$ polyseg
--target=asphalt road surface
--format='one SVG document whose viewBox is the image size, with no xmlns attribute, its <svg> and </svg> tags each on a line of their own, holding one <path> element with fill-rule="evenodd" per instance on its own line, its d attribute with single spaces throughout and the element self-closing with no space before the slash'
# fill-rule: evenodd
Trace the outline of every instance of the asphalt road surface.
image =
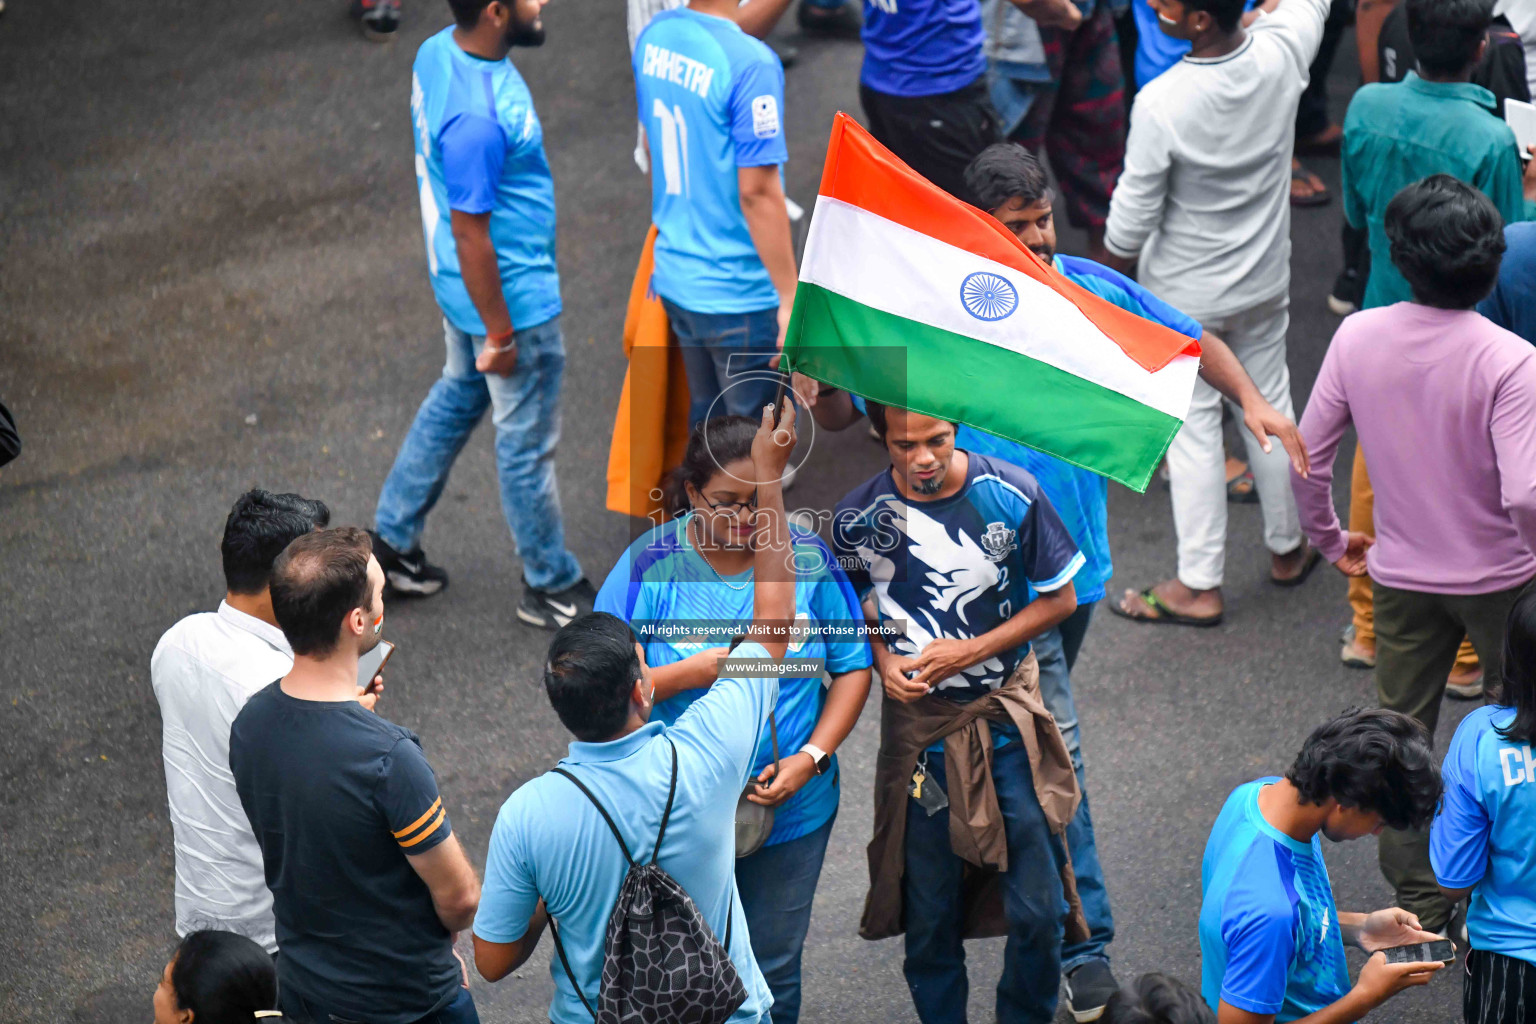
<svg viewBox="0 0 1536 1024">
<path fill-rule="evenodd" d="M 441 324 L 425 276 L 408 115 L 409 69 L 417 44 L 449 19 L 439 0 L 408 0 L 401 38 L 382 48 L 361 41 L 338 0 L 283 4 L 10 0 L 0 35 L 0 391 L 19 419 L 26 452 L 0 475 L 0 894 L 0 1020 L 20 1022 L 148 1020 L 155 980 L 173 944 L 171 840 L 148 660 L 158 636 L 183 614 L 214 608 L 223 592 L 216 545 L 230 501 L 253 484 L 325 498 L 339 523 L 370 524 L 376 495 L 416 407 L 442 366 Z M 1296 592 L 1270 586 L 1257 507 L 1232 508 L 1225 625 L 1201 631 L 1135 626 L 1099 612 L 1076 673 L 1091 795 L 1119 936 L 1111 949 L 1121 978 L 1158 968 L 1198 984 L 1199 861 L 1210 824 L 1233 785 L 1284 768 L 1313 724 L 1348 705 L 1373 702 L 1370 675 L 1339 666 L 1336 636 L 1346 620 L 1343 579 L 1326 566 Z M 568 364 L 559 472 L 570 545 L 599 580 L 628 541 L 631 522 L 602 508 L 608 437 L 624 366 L 619 337 L 627 291 L 648 217 L 648 189 L 632 163 L 633 103 L 621 6 L 612 0 L 555 0 L 547 10 L 548 44 L 515 55 L 537 101 L 557 186 Z M 468 446 L 424 538 L 428 553 L 453 573 L 453 587 L 429 602 L 391 604 L 387 632 L 399 645 L 381 712 L 421 734 L 470 857 L 481 865 L 495 811 L 511 790 L 558 759 L 568 740 L 536 682 L 547 637 L 516 623 L 519 566 L 499 510 L 487 427 Z M 892 1024 L 915 1019 L 900 971 L 901 942 L 858 939 L 878 713 L 874 700 L 842 753 L 846 791 L 819 888 L 804 970 L 806 1020 Z M 794 39 L 791 17 L 780 34 L 803 48 L 786 81 L 790 195 L 810 205 L 834 110 L 857 112 L 858 44 Z M 1335 323 L 1321 302 L 1337 265 L 1338 201 L 1295 214 L 1290 358 L 1297 406 L 1302 406 Z M 1148 585 L 1173 569 L 1173 534 L 1166 490 L 1156 482 L 1145 496 L 1112 487 L 1111 526 L 1119 587 Z M 862 429 L 819 438 L 791 504 L 824 509 L 882 464 Z M 544 948 L 513 979 L 472 986 L 485 1021 L 543 1021 L 551 987 Z M 1369 839 L 1327 851 L 1340 906 L 1371 910 L 1391 901 Z M 1459 1015 L 1459 972 L 1449 971 L 1432 986 L 1396 1000 L 1380 1019 L 1440 1023 Z M 990 1020 L 1001 940 L 971 943 L 971 1019 Z M 1357 76 L 1347 38 L 1333 79 L 1339 115 Z M 1313 162 L 1336 189 L 1336 158 Z M 1442 747 L 1463 710 L 1455 706 L 1440 728 Z"/>
</svg>

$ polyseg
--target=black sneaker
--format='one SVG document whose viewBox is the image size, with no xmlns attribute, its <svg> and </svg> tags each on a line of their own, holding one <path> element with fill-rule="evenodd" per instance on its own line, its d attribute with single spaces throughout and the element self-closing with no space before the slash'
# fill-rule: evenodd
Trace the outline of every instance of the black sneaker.
<svg viewBox="0 0 1536 1024">
<path fill-rule="evenodd" d="M 402 554 L 394 549 L 375 532 L 369 529 L 375 556 L 385 573 L 386 585 L 390 593 L 400 596 L 415 597 L 425 597 L 435 595 L 448 585 L 447 571 L 428 562 L 419 546 L 414 551 Z"/>
<path fill-rule="evenodd" d="M 515 611 L 518 619 L 529 625 L 548 630 L 556 630 L 582 615 L 592 611 L 596 596 L 596 590 L 587 579 L 583 578 L 571 586 L 559 591 L 544 591 L 529 587 L 524 579 L 524 592 Z"/>
<path fill-rule="evenodd" d="M 1069 1007 L 1075 1021 L 1082 1023 L 1099 1020 L 1103 1014 L 1108 1000 L 1119 988 L 1106 960 L 1094 958 L 1071 971 L 1065 979 Z"/>
<path fill-rule="evenodd" d="M 359 22 L 361 31 L 365 38 L 375 42 L 386 42 L 394 38 L 400 22 L 400 7 L 399 0 L 352 0 L 350 15 Z"/>
<path fill-rule="evenodd" d="M 1358 310 L 1363 299 L 1364 284 L 1357 269 L 1347 267 L 1338 274 L 1327 300 L 1327 308 L 1334 314 L 1341 317 L 1350 315 Z"/>
<path fill-rule="evenodd" d="M 861 20 L 857 5 L 849 0 L 834 9 L 811 5 L 802 0 L 797 7 L 797 22 L 801 31 L 807 34 L 827 37 L 855 39 L 859 38 L 861 30 Z"/>
</svg>

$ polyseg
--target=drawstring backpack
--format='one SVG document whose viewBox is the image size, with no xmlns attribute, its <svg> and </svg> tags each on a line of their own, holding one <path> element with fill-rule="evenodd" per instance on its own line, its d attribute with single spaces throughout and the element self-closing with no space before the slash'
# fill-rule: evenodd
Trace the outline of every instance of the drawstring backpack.
<svg viewBox="0 0 1536 1024">
<path fill-rule="evenodd" d="M 561 767 L 552 770 L 570 780 L 594 805 L 614 835 L 629 865 L 607 925 L 597 1009 L 593 1008 L 574 977 L 553 918 L 550 923 L 558 957 L 579 999 L 598 1024 L 723 1024 L 746 1001 L 746 989 L 728 954 L 732 922 L 728 911 L 725 947 L 718 941 L 687 892 L 657 861 L 676 793 L 677 751 L 669 737 L 672 759 L 669 793 L 650 862 L 636 863 L 608 811 L 585 784 Z"/>
</svg>

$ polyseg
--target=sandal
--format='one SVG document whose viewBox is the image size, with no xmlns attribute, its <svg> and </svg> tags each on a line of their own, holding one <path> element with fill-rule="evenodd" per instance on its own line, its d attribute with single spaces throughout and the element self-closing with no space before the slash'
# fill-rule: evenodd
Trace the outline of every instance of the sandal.
<svg viewBox="0 0 1536 1024">
<path fill-rule="evenodd" d="M 1307 545 L 1308 549 L 1301 568 L 1295 576 L 1283 579 L 1271 575 L 1270 579 L 1273 584 L 1282 587 L 1292 588 L 1301 586 L 1320 563 L 1322 559 L 1321 552 L 1314 547 Z"/>
<path fill-rule="evenodd" d="M 1240 504 L 1254 504 L 1259 502 L 1254 478 L 1251 469 L 1245 468 L 1242 472 L 1228 480 L 1226 484 L 1226 498 L 1229 503 Z"/>
<path fill-rule="evenodd" d="M 1310 207 L 1325 205 L 1330 202 L 1331 196 L 1324 182 L 1313 172 L 1303 167 L 1299 160 L 1292 159 L 1290 200 L 1291 206 Z M 1304 187 L 1304 191 L 1298 190 L 1298 184 Z"/>
<path fill-rule="evenodd" d="M 1170 608 L 1156 595 L 1154 587 L 1149 587 L 1139 592 L 1136 596 L 1157 614 L 1153 615 L 1132 614 L 1121 606 L 1126 597 L 1122 596 L 1121 601 L 1111 602 L 1108 607 L 1112 614 L 1133 621 L 1154 624 L 1168 624 L 1198 627 L 1215 627 L 1223 621 L 1223 615 L 1219 613 L 1213 616 L 1193 616 L 1182 614 Z"/>
</svg>

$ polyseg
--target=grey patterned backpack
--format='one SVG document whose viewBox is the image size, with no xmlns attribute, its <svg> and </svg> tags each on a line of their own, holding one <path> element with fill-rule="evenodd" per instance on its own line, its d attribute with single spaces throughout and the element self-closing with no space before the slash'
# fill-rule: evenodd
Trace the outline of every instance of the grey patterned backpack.
<svg viewBox="0 0 1536 1024">
<path fill-rule="evenodd" d="M 570 780 L 592 802 L 616 838 L 629 866 L 607 925 L 597 1010 L 592 1007 L 572 972 L 553 920 L 551 927 L 559 959 L 579 998 L 598 1024 L 723 1024 L 746 1000 L 746 989 L 728 954 L 731 930 L 729 920 L 723 948 L 684 888 L 656 862 L 673 805 L 677 779 L 677 751 L 669 737 L 673 757 L 668 799 L 650 862 L 636 863 L 608 811 L 587 787 L 572 774 L 559 767 L 552 770 Z"/>
</svg>

